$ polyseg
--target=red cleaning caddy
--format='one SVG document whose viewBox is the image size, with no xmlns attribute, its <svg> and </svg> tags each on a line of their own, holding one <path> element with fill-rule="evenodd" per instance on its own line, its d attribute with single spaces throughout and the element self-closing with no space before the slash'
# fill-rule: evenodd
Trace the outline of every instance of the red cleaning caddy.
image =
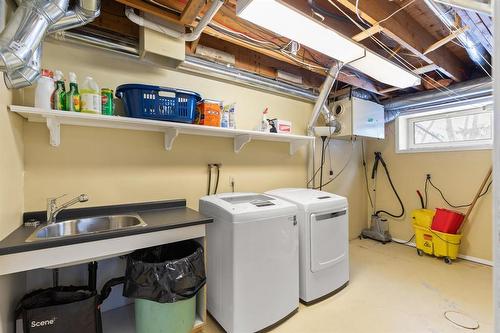
<svg viewBox="0 0 500 333">
<path fill-rule="evenodd" d="M 450 234 L 457 234 L 459 229 L 461 225 L 464 220 L 464 214 L 457 212 L 441 208 L 437 208 L 432 222 L 431 229 L 437 231 Z"/>
</svg>

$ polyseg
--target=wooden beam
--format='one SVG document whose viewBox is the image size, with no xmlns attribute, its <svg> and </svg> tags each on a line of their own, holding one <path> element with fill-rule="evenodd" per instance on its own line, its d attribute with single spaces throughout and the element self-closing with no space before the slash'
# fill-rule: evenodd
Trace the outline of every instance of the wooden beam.
<svg viewBox="0 0 500 333">
<path fill-rule="evenodd" d="M 191 25 L 199 14 L 204 6 L 206 5 L 205 0 L 189 0 L 181 14 L 180 19 L 181 22 L 186 25 Z"/>
<path fill-rule="evenodd" d="M 414 73 L 418 75 L 426 73 L 432 71 L 436 70 L 439 68 L 438 66 L 434 64 L 430 64 L 430 65 L 423 66 L 414 70 L 413 69 L 413 74 Z"/>
<path fill-rule="evenodd" d="M 277 51 L 272 50 L 254 45 L 221 33 L 210 27 L 207 27 L 204 31 L 205 34 L 215 37 L 246 48 L 267 56 L 299 67 L 306 68 L 312 72 L 317 73 L 323 76 L 326 76 L 326 71 L 312 66 L 318 66 L 314 64 L 310 67 L 300 64 L 296 61 Z M 371 82 L 359 78 L 354 75 L 350 75 L 341 71 L 338 77 L 339 82 L 340 81 L 378 94 L 378 89 Z"/>
<path fill-rule="evenodd" d="M 359 42 L 371 36 L 381 32 L 384 30 L 379 24 L 376 24 L 371 27 L 359 33 L 352 37 L 353 40 L 357 42 Z"/>
<path fill-rule="evenodd" d="M 416 21 L 410 14 L 403 10 L 394 15 L 393 14 L 401 8 L 394 2 L 383 0 L 359 1 L 358 12 L 363 19 L 373 25 L 379 23 L 384 30 L 384 34 L 386 35 L 420 58 L 428 64 L 434 63 L 440 67 L 440 71 L 456 81 L 461 81 L 465 79 L 464 66 L 457 56 L 447 49 L 442 48 L 435 51 L 428 55 L 422 53 L 427 47 L 435 42 L 435 38 Z M 351 11 L 356 13 L 356 0 L 335 0 Z"/>
<path fill-rule="evenodd" d="M 424 54 L 425 55 L 436 50 L 456 38 L 470 29 L 469 26 L 464 26 L 452 32 L 447 36 L 440 40 L 434 43 L 430 46 L 423 52 Z"/>
</svg>

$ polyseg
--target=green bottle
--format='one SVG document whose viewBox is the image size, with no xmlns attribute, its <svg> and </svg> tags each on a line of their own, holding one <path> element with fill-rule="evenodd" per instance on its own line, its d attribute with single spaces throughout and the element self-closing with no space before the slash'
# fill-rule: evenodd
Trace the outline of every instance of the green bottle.
<svg viewBox="0 0 500 333">
<path fill-rule="evenodd" d="M 54 110 L 66 110 L 66 92 L 64 78 L 62 72 L 58 70 L 56 70 L 55 74 L 56 88 L 52 96 L 52 106 Z"/>
<path fill-rule="evenodd" d="M 69 111 L 79 112 L 81 111 L 80 106 L 80 94 L 78 89 L 77 78 L 76 74 L 74 72 L 70 72 L 69 74 L 69 78 L 70 82 L 69 90 L 66 94 L 66 109 Z"/>
</svg>

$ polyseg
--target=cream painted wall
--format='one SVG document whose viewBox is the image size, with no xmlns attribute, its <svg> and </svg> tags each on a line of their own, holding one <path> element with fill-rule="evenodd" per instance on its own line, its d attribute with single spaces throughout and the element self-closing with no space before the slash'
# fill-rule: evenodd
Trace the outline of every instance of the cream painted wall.
<svg viewBox="0 0 500 333">
<path fill-rule="evenodd" d="M 323 183 L 325 184 L 331 181 L 328 185 L 324 186 L 322 190 L 344 196 L 348 198 L 349 206 L 349 239 L 357 238 L 366 226 L 367 206 L 367 202 L 361 156 L 361 141 L 335 140 L 331 139 L 325 154 L 325 161 L 323 175 Z M 320 165 L 321 140 L 317 139 L 316 145 L 318 153 L 316 156 L 317 167 Z M 333 178 L 344 168 L 343 172 L 333 181 L 329 174 L 330 168 L 333 172 Z M 318 175 L 316 186 L 319 186 L 319 177 Z"/>
<path fill-rule="evenodd" d="M 63 193 L 71 194 L 88 193 L 91 199 L 86 205 L 93 205 L 174 198 L 186 198 L 190 207 L 197 208 L 198 199 L 207 193 L 207 163 L 221 162 L 223 166 L 221 177 L 220 192 L 230 191 L 230 176 L 235 179 L 236 191 L 253 191 L 260 192 L 279 187 L 304 187 L 307 179 L 307 157 L 305 148 L 294 156 L 288 156 L 288 144 L 255 141 L 245 146 L 241 153 L 235 155 L 232 149 L 233 141 L 228 139 L 188 136 L 181 136 L 177 139 L 171 152 L 164 151 L 162 144 L 163 136 L 159 133 L 153 133 L 78 127 L 62 127 L 62 145 L 58 148 L 49 147 L 47 130 L 43 124 L 27 123 L 25 127 L 26 163 L 26 210 L 44 209 L 46 198 Z M 92 75 L 101 85 L 114 88 L 121 83 L 140 82 L 177 87 L 200 92 L 206 98 L 221 99 L 227 102 L 237 101 L 237 128 L 253 129 L 260 121 L 262 109 L 269 107 L 272 116 L 293 121 L 294 133 L 304 134 L 312 108 L 311 104 L 253 89 L 169 70 L 161 69 L 124 57 L 90 48 L 45 43 L 43 66 L 65 72 L 75 71 L 82 82 L 85 75 Z M 325 189 L 348 197 L 351 205 L 351 237 L 357 237 L 366 218 L 366 200 L 359 165 L 359 146 L 350 166 L 341 177 Z M 345 142 L 333 144 L 334 171 L 344 165 L 343 155 L 351 151 L 351 145 Z M 28 92 L 25 103 L 31 103 Z"/>
<path fill-rule="evenodd" d="M 441 188 L 449 201 L 457 205 L 471 202 L 486 173 L 492 162 L 491 157 L 491 150 L 395 154 L 395 139 L 394 122 L 386 126 L 386 141 L 369 141 L 367 151 L 369 174 L 373 163 L 373 152 L 378 151 L 382 152 L 383 157 L 387 164 L 396 187 L 407 209 L 404 219 L 398 220 L 390 219 L 390 230 L 394 238 L 407 240 L 414 234 L 411 225 L 411 210 L 420 208 L 420 202 L 415 191 L 419 188 L 423 192 L 426 174 L 430 172 L 434 184 Z M 469 222 L 464 227 L 464 238 L 461 245 L 460 253 L 471 256 L 492 261 L 492 197 L 491 191 L 480 200 L 472 214 Z M 392 212 L 398 212 L 399 206 L 383 171 L 379 167 L 379 175 L 377 185 L 377 207 Z M 429 188 L 429 208 L 446 207 L 438 192 Z"/>
<path fill-rule="evenodd" d="M 0 238 L 1 240 L 21 224 L 24 198 L 23 191 L 23 123 L 21 117 L 10 113 L 7 109 L 7 105 L 12 103 L 12 93 L 6 89 L 3 80 L 0 79 L 0 190 Z M 0 276 L 0 332 L 13 332 L 13 313 L 16 301 L 23 292 L 24 282 L 24 274 L 16 274 L 18 275 Z"/>
<path fill-rule="evenodd" d="M 186 198 L 190 207 L 197 208 L 198 200 L 207 191 L 207 163 L 223 163 L 219 191 L 230 191 L 229 177 L 234 177 L 237 191 L 261 191 L 284 186 L 304 186 L 306 178 L 306 149 L 293 156 L 288 156 L 288 144 L 252 141 L 238 154 L 233 153 L 233 142 L 229 139 L 189 136 L 182 135 L 177 138 L 172 151 L 168 152 L 163 149 L 163 136 L 159 133 L 76 127 L 62 127 L 62 145 L 58 148 L 51 147 L 48 142 L 48 133 L 44 124 L 25 123 L 25 210 L 45 209 L 46 198 L 64 193 L 71 195 L 88 192 L 90 200 L 86 205 L 95 205 L 178 198 Z M 251 129 L 259 123 L 262 109 L 269 107 L 272 115 L 293 121 L 294 133 L 303 133 L 312 108 L 311 104 L 235 85 L 159 68 L 111 53 L 89 48 L 45 43 L 43 62 L 44 67 L 61 70 L 66 73 L 74 70 L 82 82 L 85 75 L 92 75 L 102 87 L 115 87 L 122 83 L 139 82 L 169 86 L 197 91 L 207 98 L 221 99 L 227 102 L 237 101 L 237 124 L 239 128 Z"/>
</svg>

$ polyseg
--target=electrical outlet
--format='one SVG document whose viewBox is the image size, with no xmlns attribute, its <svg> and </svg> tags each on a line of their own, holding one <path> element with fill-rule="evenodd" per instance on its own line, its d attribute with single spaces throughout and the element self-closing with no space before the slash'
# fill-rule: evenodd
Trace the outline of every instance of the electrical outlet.
<svg viewBox="0 0 500 333">
<path fill-rule="evenodd" d="M 427 174 L 426 175 L 426 179 L 429 180 L 431 179 L 431 174 L 429 173 Z"/>
</svg>

